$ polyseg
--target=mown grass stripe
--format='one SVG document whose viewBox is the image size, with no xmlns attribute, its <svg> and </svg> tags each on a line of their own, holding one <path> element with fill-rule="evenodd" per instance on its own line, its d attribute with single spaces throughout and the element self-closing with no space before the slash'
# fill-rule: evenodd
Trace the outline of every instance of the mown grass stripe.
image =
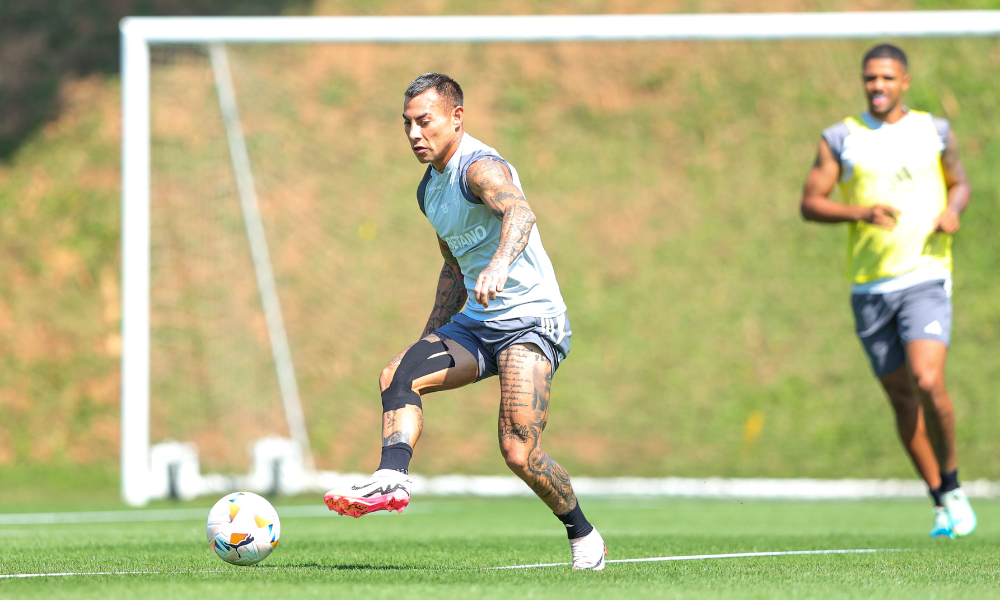
<svg viewBox="0 0 1000 600">
<path fill-rule="evenodd" d="M 204 508 L 188 508 L 141 510 L 75 512 L 0 514 L 0 525 L 30 525 L 145 522 L 156 522 L 202 520 L 207 519 L 208 507 Z M 287 506 L 278 508 L 280 517 L 299 518 L 327 517 L 332 514 L 325 506 Z"/>
<path fill-rule="evenodd" d="M 905 550 L 899 549 L 837 549 L 829 550 L 781 551 L 691 555 L 607 560 L 606 563 L 628 563 L 682 561 L 730 558 L 745 558 L 779 556 L 839 554 L 868 554 L 882 552 L 900 552 Z M 172 574 L 220 573 L 224 570 L 199 570 L 195 571 L 120 571 L 40 573 L 6 574 L 0 575 L 0 579 L 52 577 L 82 576 L 91 575 L 127 575 Z M 483 570 L 499 570 L 522 569 L 567 566 L 573 564 L 568 562 L 543 563 L 542 564 L 489 567 Z"/>
<path fill-rule="evenodd" d="M 0 579 L 25 578 L 52 577 L 80 576 L 87 575 L 134 575 L 157 574 L 185 574 L 208 573 L 218 573 L 224 571 L 218 570 L 204 570 L 200 571 L 127 571 L 117 572 L 113 571 L 97 572 L 73 572 L 51 573 L 0 574 Z"/>
</svg>

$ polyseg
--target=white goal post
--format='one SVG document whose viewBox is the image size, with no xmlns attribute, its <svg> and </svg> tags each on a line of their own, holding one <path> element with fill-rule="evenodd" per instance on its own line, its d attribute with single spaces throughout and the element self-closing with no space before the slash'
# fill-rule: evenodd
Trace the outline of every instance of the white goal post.
<svg viewBox="0 0 1000 600">
<path fill-rule="evenodd" d="M 1000 35 L 1000 10 L 987 11 L 656 15 L 390 17 L 138 17 L 121 21 L 122 135 L 122 267 L 121 492 L 126 504 L 143 505 L 150 499 L 150 346 L 151 193 L 150 50 L 151 44 L 211 44 L 213 64 L 226 71 L 221 43 L 379 42 L 386 43 L 752 40 L 986 36 Z M 228 133 L 259 286 L 291 437 L 303 449 L 305 466 L 310 464 L 309 450 L 288 349 L 284 336 L 262 231 L 254 216 L 256 202 L 249 173 L 240 173 L 239 154 L 242 143 L 237 121 Z M 677 495 L 714 493 L 691 482 L 668 480 L 633 481 L 642 494 L 662 493 L 667 482 L 681 490 Z M 721 495 L 739 490 L 752 496 L 752 486 L 712 480 Z M 466 489 L 443 478 L 427 485 L 442 494 Z M 613 493 L 633 493 L 618 484 L 627 480 L 607 480 Z M 579 483 L 600 490 L 603 483 L 580 477 Z M 858 490 L 851 497 L 888 494 Z M 226 91 L 216 75 L 224 105 Z M 910 486 L 903 495 L 923 492 Z M 981 493 L 996 493 L 992 486 Z"/>
</svg>

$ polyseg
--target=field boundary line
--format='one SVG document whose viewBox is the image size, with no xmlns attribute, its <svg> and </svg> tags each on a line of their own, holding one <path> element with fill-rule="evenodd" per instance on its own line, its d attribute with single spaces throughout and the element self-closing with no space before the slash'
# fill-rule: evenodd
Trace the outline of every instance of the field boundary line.
<svg viewBox="0 0 1000 600">
<path fill-rule="evenodd" d="M 717 554 L 689 555 L 607 560 L 606 563 L 666 562 L 715 559 L 807 555 L 863 554 L 870 554 L 884 552 L 898 552 L 907 551 L 904 549 L 837 549 L 833 550 L 813 550 L 756 552 Z M 558 563 L 544 563 L 536 564 L 493 567 L 489 567 L 483 570 L 499 570 L 522 569 L 567 566 L 573 564 L 568 562 L 560 562 Z"/>
</svg>

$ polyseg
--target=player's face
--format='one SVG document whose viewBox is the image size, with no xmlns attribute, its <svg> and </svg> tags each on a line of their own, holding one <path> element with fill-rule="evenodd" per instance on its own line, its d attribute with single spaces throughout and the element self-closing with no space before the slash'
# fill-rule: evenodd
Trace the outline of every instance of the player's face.
<svg viewBox="0 0 1000 600">
<path fill-rule="evenodd" d="M 910 78 L 904 66 L 897 60 L 886 58 L 868 60 L 863 67 L 863 81 L 869 106 L 869 111 L 873 116 L 882 117 L 888 115 L 895 109 L 902 106 L 902 95 L 909 88 Z"/>
<path fill-rule="evenodd" d="M 435 90 L 431 89 L 405 102 L 403 115 L 405 132 L 413 152 L 420 163 L 433 163 L 435 168 L 441 171 L 453 154 L 458 142 L 464 111 L 462 107 L 450 107 L 448 101 L 440 97 Z"/>
</svg>

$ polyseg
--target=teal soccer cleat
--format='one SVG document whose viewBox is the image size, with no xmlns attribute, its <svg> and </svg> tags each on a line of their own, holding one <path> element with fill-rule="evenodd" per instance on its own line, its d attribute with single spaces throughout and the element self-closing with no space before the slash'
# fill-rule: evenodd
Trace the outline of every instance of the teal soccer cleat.
<svg viewBox="0 0 1000 600">
<path fill-rule="evenodd" d="M 929 537 L 933 538 L 950 539 L 954 539 L 956 536 L 952 526 L 952 521 L 946 508 L 938 506 L 934 508 L 935 516 L 933 525 Z"/>
<path fill-rule="evenodd" d="M 947 512 L 951 522 L 952 529 L 955 535 L 960 536 L 965 536 L 971 534 L 977 525 L 977 519 L 965 493 L 961 488 L 943 493 L 941 497 L 943 506 Z"/>
</svg>

